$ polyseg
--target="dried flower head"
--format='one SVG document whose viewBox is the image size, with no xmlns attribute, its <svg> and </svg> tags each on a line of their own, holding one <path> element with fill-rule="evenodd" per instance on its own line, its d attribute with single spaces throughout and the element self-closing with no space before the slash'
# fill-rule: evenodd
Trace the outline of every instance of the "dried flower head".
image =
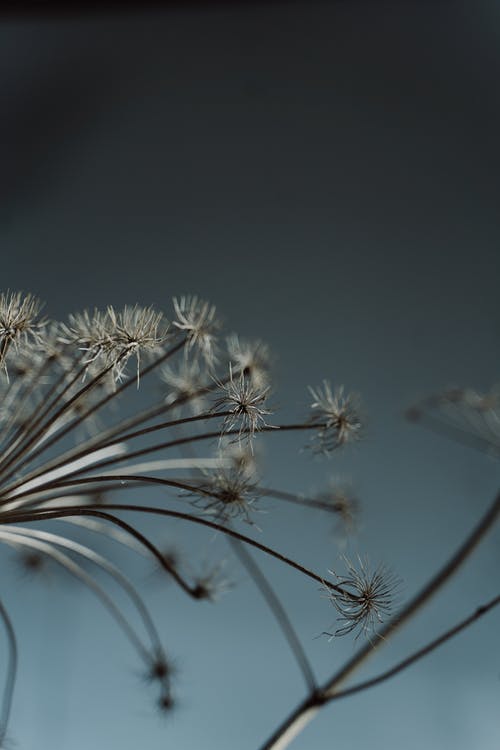
<svg viewBox="0 0 500 750">
<path fill-rule="evenodd" d="M 355 496 L 350 483 L 333 478 L 326 489 L 317 494 L 316 499 L 328 507 L 332 509 L 337 516 L 338 520 L 335 530 L 337 534 L 342 535 L 352 534 L 356 530 L 359 511 L 359 502 Z"/>
<path fill-rule="evenodd" d="M 87 362 L 91 362 L 103 355 L 108 355 L 111 349 L 111 344 L 109 334 L 107 317 L 106 313 L 95 308 L 92 313 L 85 309 L 82 313 L 70 314 L 67 325 L 66 323 L 60 324 L 60 332 L 59 337 L 62 344 L 69 345 L 74 345 L 83 351 L 87 353 Z"/>
<path fill-rule="evenodd" d="M 216 381 L 224 394 L 215 401 L 214 410 L 226 413 L 223 424 L 222 436 L 238 428 L 238 441 L 245 435 L 250 443 L 257 431 L 263 427 L 269 426 L 263 418 L 272 412 L 264 407 L 265 402 L 271 387 L 257 387 L 243 372 L 234 377 L 231 364 L 229 370 L 229 380 L 225 383 Z"/>
<path fill-rule="evenodd" d="M 187 343 L 186 352 L 194 348 L 198 348 L 207 363 L 212 364 L 216 359 L 215 345 L 217 334 L 220 324 L 216 316 L 216 308 L 208 302 L 200 299 L 196 296 L 188 295 L 172 299 L 177 318 L 173 322 L 174 326 L 185 333 L 187 337 Z"/>
<path fill-rule="evenodd" d="M 367 562 L 358 557 L 359 568 L 355 567 L 348 559 L 344 558 L 348 573 L 345 577 L 340 576 L 334 571 L 329 571 L 335 578 L 335 585 L 344 591 L 341 592 L 325 585 L 326 592 L 328 597 L 339 613 L 338 621 L 342 624 L 335 632 L 334 636 L 341 636 L 358 630 L 356 638 L 362 633 L 368 637 L 375 632 L 377 625 L 383 623 L 390 614 L 393 606 L 394 594 L 399 584 L 399 579 L 382 565 L 378 567 L 371 573 Z"/>
<path fill-rule="evenodd" d="M 230 362 L 235 372 L 241 373 L 250 379 L 256 387 L 261 387 L 267 384 L 268 380 L 270 365 L 270 355 L 268 346 L 261 341 L 248 341 L 241 339 L 237 334 L 233 334 L 227 338 L 227 348 Z"/>
<path fill-rule="evenodd" d="M 194 580 L 195 586 L 195 594 L 196 598 L 214 602 L 222 595 L 232 587 L 233 583 L 227 578 L 223 577 L 222 573 L 225 566 L 225 560 L 210 566 L 203 566 L 206 568 L 201 575 L 195 576 Z"/>
<path fill-rule="evenodd" d="M 158 350 L 167 337 L 168 326 L 162 313 L 156 311 L 151 307 L 136 306 L 126 306 L 118 313 L 111 305 L 107 309 L 108 324 L 110 339 L 117 365 L 115 375 L 116 379 L 122 379 L 127 360 L 134 355 L 137 363 L 137 379 L 139 379 L 140 357 L 143 352 L 153 353 Z"/>
<path fill-rule="evenodd" d="M 470 443 L 482 450 L 497 456 L 500 454 L 500 388 L 497 384 L 487 392 L 483 393 L 470 388 L 453 388 L 436 395 L 431 396 L 407 411 L 407 418 L 412 421 L 421 421 L 432 429 L 461 442 Z"/>
<path fill-rule="evenodd" d="M 203 393 L 207 388 L 206 374 L 203 372 L 197 359 L 189 360 L 185 358 L 178 361 L 177 366 L 169 365 L 164 365 L 160 372 L 161 380 L 168 386 L 169 390 L 165 398 L 165 403 L 169 405 L 176 402 L 187 403 L 189 407 L 194 414 L 199 413 L 206 408 L 206 398 Z"/>
<path fill-rule="evenodd" d="M 6 371 L 5 358 L 10 345 L 17 347 L 21 342 L 26 343 L 30 338 L 36 341 L 39 339 L 46 322 L 38 318 L 42 306 L 39 300 L 30 294 L 24 294 L 20 292 L 8 292 L 0 294 L 0 364 Z"/>
<path fill-rule="evenodd" d="M 323 385 L 316 388 L 309 388 L 313 401 L 311 405 L 311 420 L 318 425 L 318 434 L 314 437 L 316 451 L 328 454 L 344 444 L 360 439 L 361 435 L 362 425 L 358 410 L 357 398 L 352 394 L 345 394 L 343 385 L 332 391 L 329 381 L 324 380 Z"/>
<path fill-rule="evenodd" d="M 260 496 L 255 483 L 251 479 L 248 473 L 234 468 L 223 468 L 211 473 L 205 473 L 202 481 L 198 483 L 199 495 L 193 503 L 197 508 L 202 508 L 204 512 L 215 515 L 219 521 L 226 521 L 241 517 L 248 523 L 252 523 L 250 516 L 250 511 Z"/>
<path fill-rule="evenodd" d="M 155 353 L 165 340 L 168 330 L 168 326 L 162 313 L 156 312 L 152 307 L 126 306 L 117 312 L 112 306 L 108 306 L 105 312 L 94 309 L 92 314 L 87 311 L 70 316 L 69 324 L 61 326 L 60 341 L 65 344 L 74 344 L 84 351 L 88 352 L 87 365 L 103 357 L 105 366 L 112 365 L 114 378 L 117 382 L 123 378 L 127 362 L 131 356 L 135 356 L 137 364 L 137 378 L 139 378 L 140 358 L 143 352 Z"/>
<path fill-rule="evenodd" d="M 163 684 L 167 684 L 175 669 L 173 664 L 168 659 L 163 649 L 156 649 L 151 655 L 150 662 L 145 677 L 148 682 L 158 682 Z"/>
<path fill-rule="evenodd" d="M 245 476 L 250 480 L 256 479 L 259 472 L 259 465 L 258 456 L 252 446 L 247 443 L 221 439 L 219 446 L 219 450 L 221 462 L 226 461 L 232 470 Z"/>
</svg>

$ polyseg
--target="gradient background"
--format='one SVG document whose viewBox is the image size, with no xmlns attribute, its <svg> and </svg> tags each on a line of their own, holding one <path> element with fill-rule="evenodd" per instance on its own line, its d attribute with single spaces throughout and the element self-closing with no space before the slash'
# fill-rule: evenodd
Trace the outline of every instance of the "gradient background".
<svg viewBox="0 0 500 750">
<path fill-rule="evenodd" d="M 29 290 L 47 301 L 47 313 L 57 318 L 84 307 L 140 302 L 170 309 L 171 296 L 193 291 L 216 302 L 230 329 L 267 340 L 276 356 L 274 401 L 283 420 L 302 415 L 308 402 L 306 386 L 326 378 L 361 393 L 368 424 L 366 441 L 327 461 L 312 461 L 295 436 L 267 442 L 266 479 L 285 490 L 318 491 L 331 473 L 351 477 L 363 507 L 361 531 L 347 547 L 390 565 L 404 579 L 403 598 L 411 595 L 460 542 L 498 489 L 498 469 L 493 460 L 406 423 L 402 413 L 417 399 L 453 384 L 487 388 L 498 379 L 499 307 L 500 11 L 496 2 L 278 3 L 210 6 L 183 4 L 131 15 L 12 15 L 0 18 L 1 170 L 0 212 L 2 288 Z M 268 611 L 220 538 L 165 525 L 165 536 L 190 551 L 195 563 L 225 557 L 237 586 L 216 605 L 196 604 L 158 582 L 132 555 L 114 556 L 143 588 L 168 649 L 177 662 L 179 710 L 165 720 L 155 714 L 152 691 L 142 684 L 136 657 L 91 593 L 54 573 L 44 585 L 22 578 L 9 551 L 2 555 L 2 597 L 15 622 L 20 645 L 20 670 L 10 731 L 13 746 L 21 750 L 111 748 L 255 750 L 304 693 L 301 677 Z M 497 612 L 394 680 L 325 710 L 292 746 L 295 750 L 421 748 L 497 750 L 500 745 L 500 661 Z M 500 554 L 496 529 L 443 593 L 366 666 L 363 676 L 379 672 L 498 593 Z M 315 638 L 335 620 L 334 610 L 309 582 L 263 559 L 269 578 L 278 588 L 321 679 L 354 652 L 351 640 Z M 339 563 L 330 519 L 275 505 L 261 523 L 261 536 L 321 572 Z"/>
</svg>

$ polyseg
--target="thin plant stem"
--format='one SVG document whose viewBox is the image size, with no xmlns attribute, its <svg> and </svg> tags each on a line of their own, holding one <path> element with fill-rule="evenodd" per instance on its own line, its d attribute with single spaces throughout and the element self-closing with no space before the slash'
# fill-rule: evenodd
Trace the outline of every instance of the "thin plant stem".
<svg viewBox="0 0 500 750">
<path fill-rule="evenodd" d="M 7 674 L 2 699 L 2 708 L 0 716 L 0 747 L 4 741 L 10 715 L 17 671 L 18 654 L 16 638 L 14 628 L 8 613 L 3 603 L 0 598 L 0 617 L 4 624 L 8 641 L 8 657 Z"/>
<path fill-rule="evenodd" d="M 314 692 L 317 686 L 315 677 L 308 659 L 300 641 L 280 600 L 260 568 L 246 549 L 242 542 L 229 536 L 228 541 L 232 548 L 251 576 L 273 614 L 289 645 L 293 655 L 301 671 L 309 691 Z"/>
</svg>

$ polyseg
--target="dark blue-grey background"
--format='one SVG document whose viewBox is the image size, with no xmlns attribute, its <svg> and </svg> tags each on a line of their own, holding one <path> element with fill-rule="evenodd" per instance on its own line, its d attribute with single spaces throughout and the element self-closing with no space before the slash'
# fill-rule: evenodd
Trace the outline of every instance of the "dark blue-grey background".
<svg viewBox="0 0 500 750">
<path fill-rule="evenodd" d="M 402 596 L 409 596 L 459 543 L 497 490 L 498 468 L 494 461 L 404 422 L 403 411 L 417 399 L 451 385 L 488 387 L 498 379 L 499 261 L 500 12 L 493 1 L 461 3 L 277 3 L 214 8 L 195 6 L 132 15 L 0 18 L 1 164 L 0 234 L 2 289 L 27 289 L 47 301 L 47 313 L 57 318 L 84 307 L 141 302 L 170 310 L 170 296 L 193 291 L 216 302 L 230 329 L 267 340 L 276 356 L 274 401 L 283 420 L 303 415 L 308 402 L 306 387 L 328 378 L 360 393 L 367 419 L 366 440 L 329 462 L 314 462 L 295 437 L 267 441 L 266 475 L 271 483 L 293 491 L 318 491 L 331 473 L 351 477 L 364 506 L 360 534 L 346 549 L 389 564 L 404 580 Z M 166 539 L 178 536 L 196 563 L 224 557 L 236 587 L 216 605 L 192 603 L 173 588 L 162 588 L 132 556 L 122 556 L 124 566 L 143 587 L 168 649 L 177 658 L 179 709 L 170 719 L 157 718 L 133 652 L 91 594 L 55 576 L 44 585 L 21 578 L 9 552 L 2 559 L 2 598 L 15 620 L 22 655 L 10 735 L 20 750 L 111 748 L 255 750 L 303 693 L 301 678 L 273 621 L 245 573 L 234 564 L 223 541 L 189 529 L 165 529 Z M 500 743 L 500 660 L 495 613 L 424 662 L 378 688 L 327 709 L 292 746 L 298 750 L 420 748 L 496 750 Z M 367 666 L 365 674 L 377 672 L 499 592 L 498 532 L 494 531 L 443 594 Z M 334 622 L 335 612 L 312 584 L 266 560 L 264 569 L 280 591 L 320 677 L 326 678 L 353 650 L 352 642 L 314 638 Z M 339 563 L 329 519 L 275 505 L 261 521 L 262 536 L 322 573 Z"/>
</svg>

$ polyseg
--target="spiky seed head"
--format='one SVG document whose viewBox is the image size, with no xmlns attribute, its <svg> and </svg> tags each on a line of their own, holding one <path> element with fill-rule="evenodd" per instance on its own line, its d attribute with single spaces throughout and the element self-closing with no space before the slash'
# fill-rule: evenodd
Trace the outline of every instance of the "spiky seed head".
<svg viewBox="0 0 500 750">
<path fill-rule="evenodd" d="M 109 344 L 108 333 L 106 326 L 106 314 L 95 307 L 92 313 L 88 309 L 80 313 L 73 313 L 69 315 L 68 323 L 60 323 L 60 339 L 61 343 L 69 345 L 73 344 L 92 355 L 97 356 L 103 352 Z"/>
<path fill-rule="evenodd" d="M 192 505 L 202 509 L 206 513 L 214 515 L 218 520 L 223 522 L 240 517 L 248 523 L 252 523 L 250 516 L 250 511 L 260 496 L 255 482 L 252 482 L 248 474 L 235 468 L 223 468 L 211 473 L 205 472 L 203 479 L 198 484 L 198 494 Z M 195 489 L 193 494 L 197 494 Z"/>
<path fill-rule="evenodd" d="M 369 637 L 374 634 L 377 626 L 385 621 L 392 611 L 395 593 L 400 583 L 399 579 L 383 565 L 378 566 L 372 573 L 367 562 L 358 557 L 358 567 L 344 557 L 347 572 L 346 576 L 339 576 L 333 569 L 328 572 L 336 578 L 335 583 L 343 592 L 324 585 L 328 597 L 339 613 L 338 620 L 341 624 L 333 635 L 341 636 L 358 630 L 356 638 L 363 634 Z"/>
<path fill-rule="evenodd" d="M 262 387 L 256 386 L 244 373 L 234 376 L 231 364 L 229 370 L 229 377 L 226 382 L 216 381 L 222 391 L 222 395 L 214 402 L 214 411 L 226 412 L 221 433 L 222 437 L 236 429 L 238 433 L 237 439 L 241 441 L 242 437 L 246 437 L 250 445 L 255 433 L 264 427 L 268 427 L 264 417 L 272 413 L 264 405 L 270 390 L 270 386 Z"/>
<path fill-rule="evenodd" d="M 39 341 L 46 321 L 38 318 L 43 304 L 33 295 L 9 291 L 0 295 L 0 367 L 6 369 L 5 360 L 6 355 L 11 345 L 18 347 L 20 343 L 25 343 L 30 340 Z"/>
<path fill-rule="evenodd" d="M 329 381 L 324 380 L 322 386 L 314 388 L 310 387 L 309 390 L 313 400 L 311 404 L 311 421 L 318 424 L 318 432 L 314 437 L 314 447 L 316 452 L 328 454 L 347 443 L 360 439 L 362 430 L 362 423 L 358 409 L 358 399 L 352 394 L 345 394 L 343 385 L 332 391 Z"/>
<path fill-rule="evenodd" d="M 87 364 L 100 360 L 99 364 L 106 366 L 113 365 L 114 380 L 122 380 L 128 359 L 135 355 L 139 372 L 141 354 L 146 352 L 153 353 L 159 350 L 167 335 L 168 325 L 162 313 L 157 312 L 151 307 L 127 306 L 118 311 L 109 305 L 105 311 L 95 310 L 91 313 L 87 311 L 70 315 L 68 324 L 61 325 L 60 339 L 61 343 L 75 345 L 87 354 Z"/>
</svg>

